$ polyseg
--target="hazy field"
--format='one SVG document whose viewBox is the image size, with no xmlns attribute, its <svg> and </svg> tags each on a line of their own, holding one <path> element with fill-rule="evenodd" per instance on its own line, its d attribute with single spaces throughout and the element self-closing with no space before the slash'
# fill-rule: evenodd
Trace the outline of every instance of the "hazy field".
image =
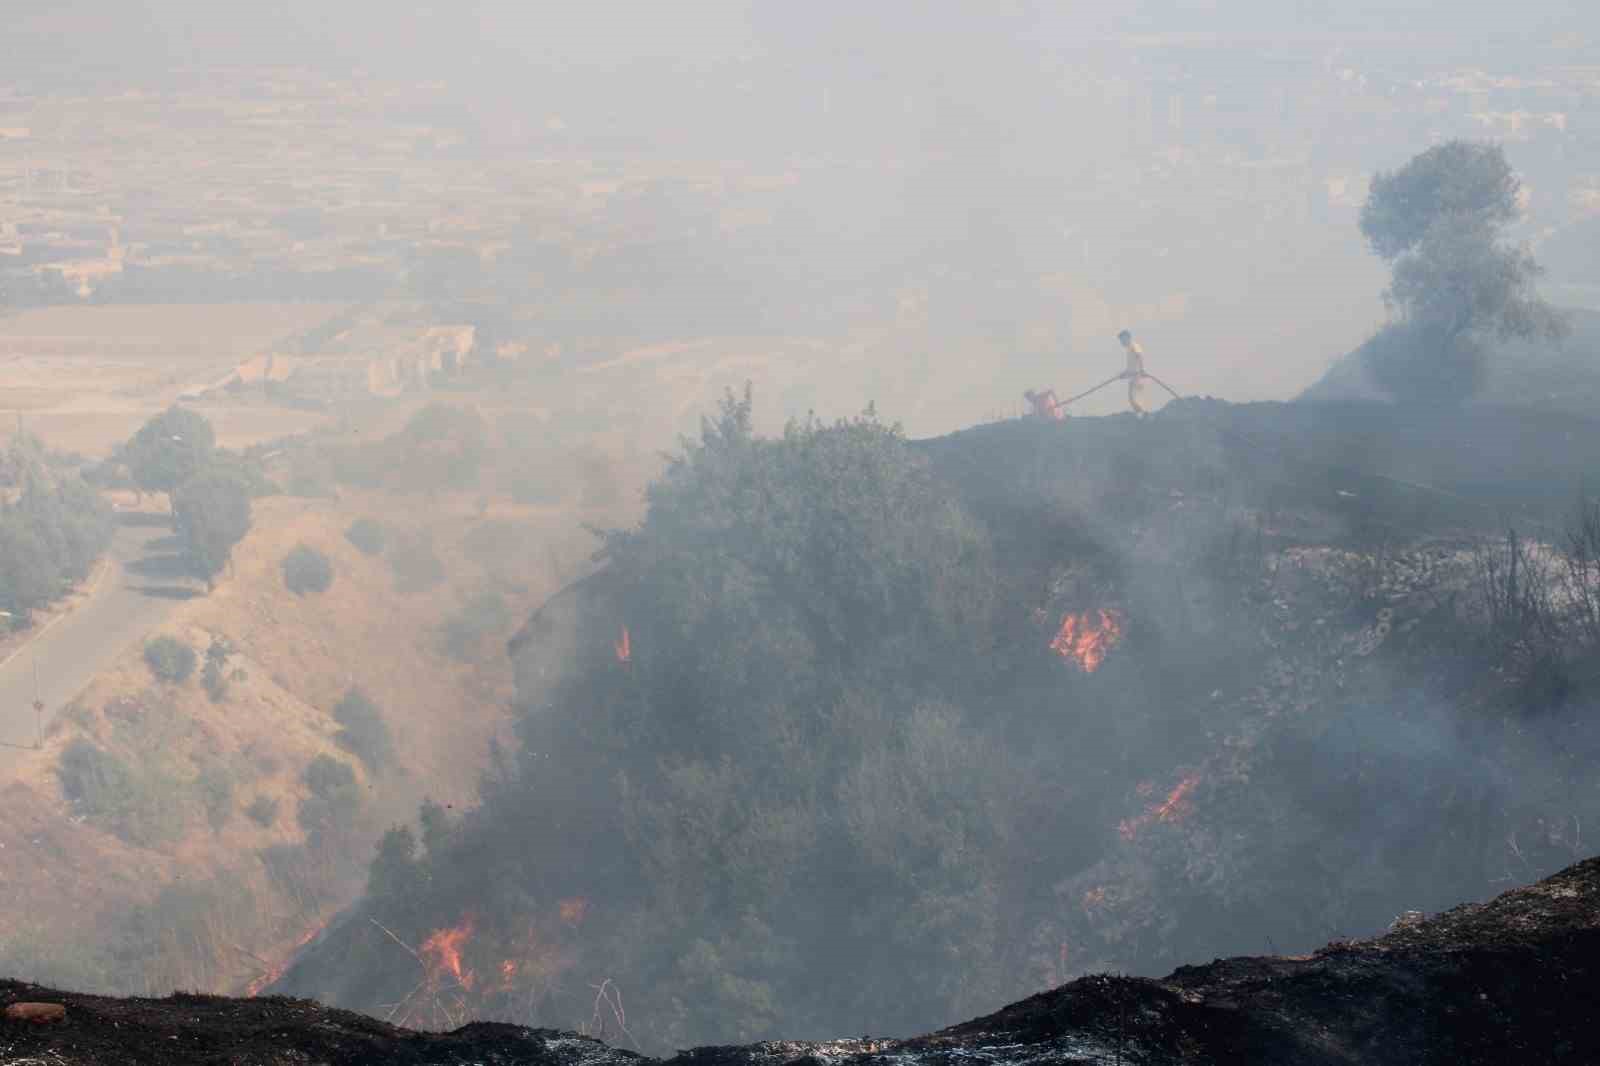
<svg viewBox="0 0 1600 1066">
<path fill-rule="evenodd" d="M 147 305 L 43 308 L 0 316 L 0 414 L 21 415 L 27 428 L 56 448 L 103 455 L 186 388 L 216 382 L 242 360 L 273 349 L 339 312 L 343 305 L 323 303 L 243 303 L 200 305 Z M 202 407 L 224 445 L 239 446 L 305 428 L 321 419 L 317 414 L 276 409 Z"/>
</svg>

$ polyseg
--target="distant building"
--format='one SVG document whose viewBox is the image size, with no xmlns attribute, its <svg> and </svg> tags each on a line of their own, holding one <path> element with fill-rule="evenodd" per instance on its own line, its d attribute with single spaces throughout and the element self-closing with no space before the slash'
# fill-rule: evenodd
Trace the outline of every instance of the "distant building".
<svg viewBox="0 0 1600 1066">
<path fill-rule="evenodd" d="M 269 382 L 280 384 L 308 398 L 330 400 L 361 395 L 391 396 L 426 386 L 434 373 L 457 373 L 469 363 L 475 348 L 477 330 L 471 325 L 432 326 L 419 329 L 367 324 L 348 330 L 329 341 L 325 350 L 299 353 L 267 353 L 253 357 L 236 367 L 232 380 L 247 383 Z"/>
</svg>

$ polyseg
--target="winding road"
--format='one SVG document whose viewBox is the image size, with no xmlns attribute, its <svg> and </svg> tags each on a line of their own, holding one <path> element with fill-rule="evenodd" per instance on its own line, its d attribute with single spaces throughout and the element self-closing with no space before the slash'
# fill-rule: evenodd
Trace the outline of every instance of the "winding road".
<svg viewBox="0 0 1600 1066">
<path fill-rule="evenodd" d="M 45 725 L 100 672 L 108 667 L 129 645 L 160 624 L 183 601 L 199 593 L 199 587 L 184 575 L 166 513 L 122 512 L 109 551 L 92 577 L 87 597 L 73 609 L 51 621 L 0 663 L 0 743 L 0 777 L 6 777 L 36 739 L 34 700 L 42 702 Z"/>
</svg>

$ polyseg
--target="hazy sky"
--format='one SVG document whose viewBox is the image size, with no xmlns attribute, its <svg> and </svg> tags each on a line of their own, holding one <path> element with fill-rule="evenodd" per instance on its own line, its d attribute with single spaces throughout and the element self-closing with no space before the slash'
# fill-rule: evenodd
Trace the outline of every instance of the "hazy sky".
<svg viewBox="0 0 1600 1066">
<path fill-rule="evenodd" d="M 398 61 L 533 58 L 604 68 L 647 57 L 713 58 L 749 53 L 871 51 L 912 61 L 933 51 L 1066 47 L 1103 33 L 1420 33 L 1438 37 L 1517 37 L 1596 32 L 1600 7 L 1575 0 L 1533 0 L 1510 5 L 1496 0 L 1134 0 L 1130 2 L 1048 3 L 1038 0 L 850 2 L 835 0 L 798 4 L 774 0 L 694 0 L 684 3 L 626 0 L 536 4 L 509 0 L 457 0 L 430 4 L 413 0 L 282 0 L 250 4 L 224 4 L 202 0 L 11 0 L 8 32 L 21 46 L 8 61 L 76 59 L 146 70 L 173 63 L 322 62 L 382 66 Z"/>
<path fill-rule="evenodd" d="M 1068 385 L 1116 356 L 1109 335 L 1130 324 L 1159 351 L 1182 354 L 1184 387 L 1245 400 L 1292 395 L 1381 320 L 1383 272 L 1362 247 L 1347 203 L 1333 211 L 1337 185 L 1402 161 L 1441 133 L 1425 99 L 1401 100 L 1385 86 L 1339 82 L 1339 74 L 1474 66 L 1522 77 L 1598 54 L 1600 5 L 1560 0 L 1140 0 L 1072 3 L 1014 0 L 963 3 L 598 0 L 583 2 L 300 0 L 238 4 L 204 0 L 11 0 L 9 76 L 50 91 L 94 93 L 179 71 L 281 64 L 447 87 L 465 121 L 486 129 L 508 115 L 536 130 L 557 116 L 579 136 L 597 130 L 703 162 L 740 162 L 804 175 L 782 210 L 811 224 L 810 259 L 797 259 L 793 274 L 850 273 L 859 258 L 902 270 L 942 323 L 982 331 L 1028 355 L 994 379 L 995 395 L 1013 398 L 1028 384 Z M 1600 167 L 1595 143 L 1579 121 L 1558 149 L 1536 142 L 1508 146 L 1513 164 L 1531 173 L 1537 211 L 1558 211 Z M 777 287 L 759 297 L 777 306 L 787 295 Z M 1051 340 L 1027 338 L 1067 323 Z"/>
</svg>

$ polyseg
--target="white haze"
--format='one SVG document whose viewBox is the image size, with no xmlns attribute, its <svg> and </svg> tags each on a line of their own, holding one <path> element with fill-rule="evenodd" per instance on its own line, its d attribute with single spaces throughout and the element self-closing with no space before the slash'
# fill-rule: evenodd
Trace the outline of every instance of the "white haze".
<svg viewBox="0 0 1600 1066">
<path fill-rule="evenodd" d="M 1115 331 L 1133 328 L 1158 372 L 1182 391 L 1242 400 L 1291 397 L 1381 322 L 1384 273 L 1363 247 L 1354 223 L 1366 177 L 1448 136 L 1500 136 L 1533 191 L 1525 236 L 1537 242 L 1561 236 L 1594 209 L 1584 195 L 1600 177 L 1600 88 L 1580 67 L 1600 41 L 1597 8 L 1558 0 L 1522 3 L 1169 0 L 1131 4 L 937 3 L 456 3 L 23 3 L 8 27 L 10 78 L 34 91 L 88 95 L 178 79 L 191 86 L 220 70 L 309 67 L 335 78 L 445 87 L 431 120 L 458 132 L 486 162 L 580 154 L 615 162 L 788 175 L 794 184 L 773 201 L 781 223 L 762 247 L 783 269 L 742 270 L 746 244 L 711 252 L 764 332 L 835 339 L 847 328 L 900 330 L 879 348 L 900 369 L 868 396 L 914 431 L 937 432 L 1015 409 L 1022 388 L 1048 384 L 1065 396 L 1116 370 Z M 1548 281 L 1558 302 L 1589 302 L 1597 280 L 1560 269 Z M 664 225 L 683 225 L 668 197 L 654 208 Z M 641 318 L 642 342 L 678 339 Z M 1082 410 L 1115 410 L 1119 401 L 1106 393 Z M 858 292 L 857 306 L 838 307 L 839 287 Z"/>
</svg>

